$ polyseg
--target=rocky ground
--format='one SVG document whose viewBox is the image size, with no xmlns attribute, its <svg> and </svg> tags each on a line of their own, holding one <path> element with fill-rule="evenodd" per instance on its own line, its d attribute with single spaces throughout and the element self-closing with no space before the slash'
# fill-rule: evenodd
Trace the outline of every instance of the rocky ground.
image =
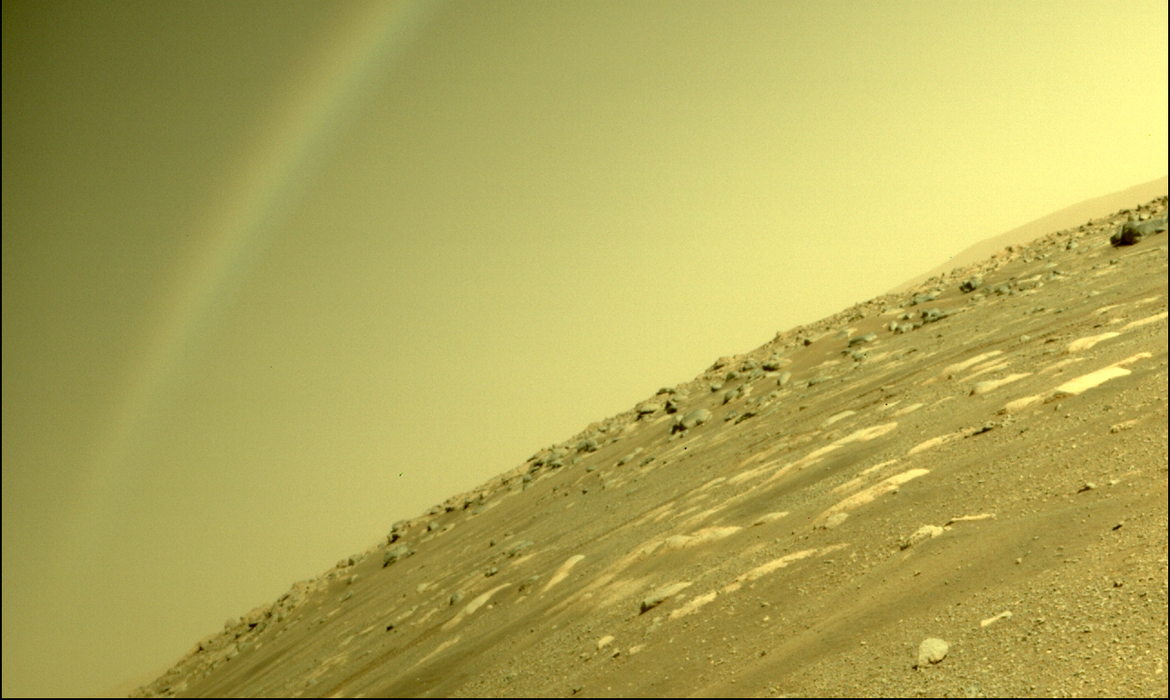
<svg viewBox="0 0 1170 700">
<path fill-rule="evenodd" d="M 1016 696 L 1167 696 L 1167 237 L 1150 224 L 1133 245 L 1109 244 L 1124 222 L 1165 218 L 1164 198 L 1018 247 L 902 294 L 881 297 L 784 334 L 747 355 L 720 359 L 690 383 L 667 389 L 537 455 L 510 472 L 394 527 L 381 546 L 350 558 L 206 639 L 139 695 L 407 696 L 880 695 Z"/>
</svg>

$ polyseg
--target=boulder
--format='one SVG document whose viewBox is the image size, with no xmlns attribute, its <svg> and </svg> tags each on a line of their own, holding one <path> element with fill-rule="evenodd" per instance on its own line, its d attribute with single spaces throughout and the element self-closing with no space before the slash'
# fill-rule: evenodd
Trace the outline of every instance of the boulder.
<svg viewBox="0 0 1170 700">
<path fill-rule="evenodd" d="M 1167 231 L 1167 221 L 1166 217 L 1141 222 L 1133 221 L 1126 222 L 1110 237 L 1110 243 L 1115 247 L 1136 244 L 1146 237 Z"/>
<path fill-rule="evenodd" d="M 672 434 L 678 432 L 691 429 L 705 422 L 711 418 L 711 413 L 706 409 L 701 408 L 690 412 L 681 418 L 677 418 L 672 425 Z"/>
<path fill-rule="evenodd" d="M 383 560 L 383 567 L 388 566 L 405 557 L 409 556 L 414 553 L 405 543 L 396 545 L 385 550 Z"/>
</svg>

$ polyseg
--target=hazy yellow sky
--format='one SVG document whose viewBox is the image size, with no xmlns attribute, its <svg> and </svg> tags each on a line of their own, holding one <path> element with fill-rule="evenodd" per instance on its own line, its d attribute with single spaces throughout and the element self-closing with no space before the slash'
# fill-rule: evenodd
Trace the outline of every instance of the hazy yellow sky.
<svg viewBox="0 0 1170 700">
<path fill-rule="evenodd" d="M 219 625 L 377 541 L 393 523 L 518 464 L 534 452 L 699 372 L 719 356 L 753 349 L 780 331 L 884 292 L 971 244 L 1077 202 L 1167 174 L 1167 11 L 1166 2 L 462 2 L 161 2 L 3 3 L 3 694 L 91 694 L 168 665 Z"/>
</svg>

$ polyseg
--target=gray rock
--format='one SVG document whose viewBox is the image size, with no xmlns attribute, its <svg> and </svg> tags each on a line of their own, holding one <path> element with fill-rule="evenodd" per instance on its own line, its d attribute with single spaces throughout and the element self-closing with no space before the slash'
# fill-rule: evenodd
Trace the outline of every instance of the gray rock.
<svg viewBox="0 0 1170 700">
<path fill-rule="evenodd" d="M 932 291 L 932 292 L 921 294 L 914 296 L 910 302 L 911 306 L 929 302 L 932 301 L 938 297 L 940 293 L 937 291 Z"/>
<path fill-rule="evenodd" d="M 944 310 L 937 308 L 933 308 L 921 311 L 921 318 L 923 323 L 931 323 L 945 318 L 954 312 Z"/>
<path fill-rule="evenodd" d="M 677 419 L 672 425 L 672 434 L 678 432 L 691 429 L 705 422 L 711 418 L 711 413 L 706 409 L 701 408 L 690 412 L 680 419 Z"/>
<path fill-rule="evenodd" d="M 871 332 L 851 339 L 848 344 L 851 347 L 872 342 L 878 338 L 877 334 Z"/>
<path fill-rule="evenodd" d="M 643 451 L 643 447 L 637 447 L 634 451 L 620 459 L 616 464 L 616 466 L 622 466 L 630 461 Z"/>
<path fill-rule="evenodd" d="M 438 521 L 433 520 L 427 524 L 427 532 L 434 532 L 440 528 Z"/>
<path fill-rule="evenodd" d="M 791 380 L 792 375 L 790 371 L 785 371 L 780 374 L 777 380 L 777 386 L 781 387 L 785 387 Z"/>
<path fill-rule="evenodd" d="M 983 285 L 983 278 L 977 275 L 969 278 L 960 284 L 959 290 L 964 293 L 968 293 L 973 291 Z"/>
<path fill-rule="evenodd" d="M 465 595 L 462 591 L 456 591 L 450 595 L 449 600 L 449 605 L 453 606 L 457 604 L 464 599 Z"/>
<path fill-rule="evenodd" d="M 949 650 L 949 645 L 946 641 L 936 638 L 928 638 L 921 643 L 918 649 L 917 668 L 921 669 L 931 664 L 936 664 L 942 661 L 946 657 Z"/>
<path fill-rule="evenodd" d="M 678 582 L 663 587 L 655 591 L 649 596 L 642 600 L 640 607 L 641 614 L 656 607 L 672 596 L 690 586 L 691 582 Z"/>
<path fill-rule="evenodd" d="M 722 404 L 726 404 L 744 396 L 745 392 L 744 386 L 742 385 L 732 390 L 728 391 L 724 393 Z"/>
<path fill-rule="evenodd" d="M 594 439 L 590 438 L 581 441 L 577 444 L 576 448 L 578 452 L 595 452 L 599 447 L 599 443 Z"/>
<path fill-rule="evenodd" d="M 1110 237 L 1110 243 L 1115 247 L 1136 244 L 1146 237 L 1167 231 L 1167 218 L 1163 218 L 1140 222 L 1132 221 L 1126 222 Z"/>
<path fill-rule="evenodd" d="M 384 552 L 383 563 L 383 567 L 388 566 L 405 557 L 410 556 L 414 552 L 404 543 L 389 548 Z"/>
<path fill-rule="evenodd" d="M 762 363 L 762 369 L 769 372 L 776 371 L 790 363 L 790 361 L 775 354 L 774 354 Z"/>
<path fill-rule="evenodd" d="M 507 557 L 512 558 L 534 545 L 534 542 L 529 540 L 524 540 L 510 547 L 505 553 Z"/>
<path fill-rule="evenodd" d="M 662 410 L 662 404 L 657 404 L 653 402 L 643 402 L 637 405 L 635 411 L 638 411 L 638 416 L 649 416 L 649 414 L 658 412 Z"/>
</svg>

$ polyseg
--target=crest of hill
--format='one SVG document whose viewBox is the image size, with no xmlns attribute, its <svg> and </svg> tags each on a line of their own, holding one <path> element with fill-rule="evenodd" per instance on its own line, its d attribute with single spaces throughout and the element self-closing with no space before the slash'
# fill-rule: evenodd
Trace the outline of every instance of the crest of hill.
<svg viewBox="0 0 1170 700">
<path fill-rule="evenodd" d="M 699 374 L 530 457 L 525 463 L 393 527 L 377 544 L 214 631 L 137 696 L 370 696 L 813 695 L 936 696 L 1165 695 L 1166 197 L 1085 224 L 1003 248 L 976 263 L 783 332 L 751 353 L 720 358 Z M 1133 227 L 1153 240 L 1125 242 L 1118 234 Z"/>
<path fill-rule="evenodd" d="M 945 275 L 953 270 L 971 265 L 991 256 L 998 251 L 1010 245 L 1023 245 L 1051 232 L 1074 227 L 1081 224 L 1088 226 L 1116 212 L 1123 211 L 1136 202 L 1146 202 L 1168 194 L 1168 177 L 1164 177 L 1107 195 L 1087 200 L 1058 211 L 996 236 L 990 237 L 972 245 L 949 259 L 944 263 L 891 289 L 889 294 L 903 292 L 933 277 Z"/>
</svg>

